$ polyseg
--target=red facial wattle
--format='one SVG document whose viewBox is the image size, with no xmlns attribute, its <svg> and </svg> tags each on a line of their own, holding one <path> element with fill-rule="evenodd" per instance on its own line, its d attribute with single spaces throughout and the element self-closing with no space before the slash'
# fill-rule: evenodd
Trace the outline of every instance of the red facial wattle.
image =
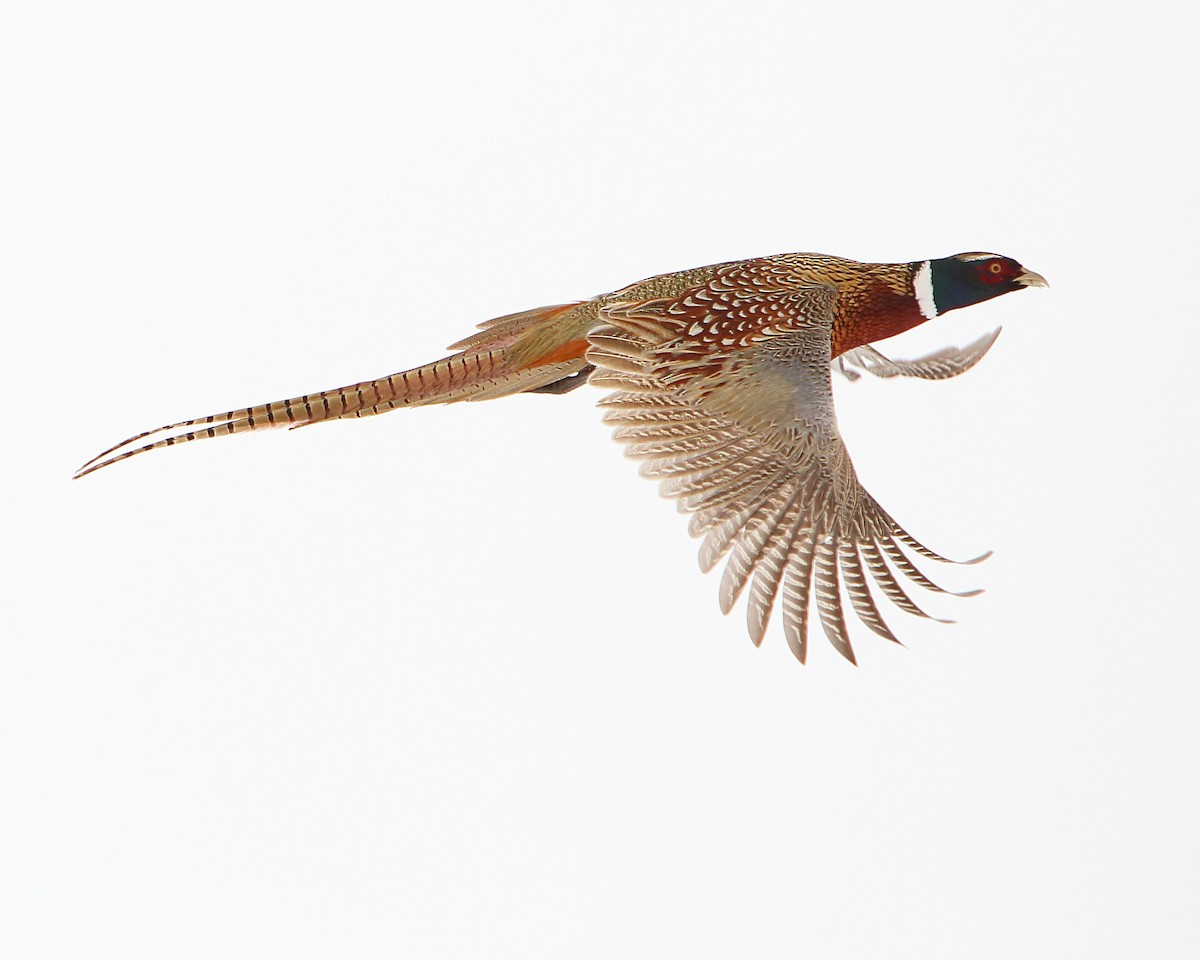
<svg viewBox="0 0 1200 960">
<path fill-rule="evenodd" d="M 1018 271 L 1010 264 L 1000 260 L 991 260 L 980 264 L 977 268 L 977 274 L 980 281 L 985 284 L 992 285 L 1010 282 L 1015 279 Z"/>
</svg>

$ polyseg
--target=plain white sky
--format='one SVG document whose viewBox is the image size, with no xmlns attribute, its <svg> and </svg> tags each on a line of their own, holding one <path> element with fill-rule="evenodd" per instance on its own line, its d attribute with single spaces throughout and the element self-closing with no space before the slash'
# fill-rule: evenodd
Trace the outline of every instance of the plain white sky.
<svg viewBox="0 0 1200 960">
<path fill-rule="evenodd" d="M 1196 66 L 1187 4 L 1099 9 L 1093 3 L 683 4 L 86 4 L 8 2 L 0 16 L 0 308 L 4 316 L 3 627 L 0 673 L 0 954 L 11 958 L 448 957 L 1193 957 L 1200 953 L 1200 633 L 1191 606 L 1196 566 Z M 982 248 L 1016 257 L 1054 285 L 950 315 L 884 348 L 900 357 L 1007 328 L 979 368 L 951 384 L 869 382 L 837 388 L 843 428 L 864 483 L 916 536 L 954 556 L 996 549 L 984 566 L 944 573 L 953 586 L 988 588 L 980 600 L 929 599 L 949 628 L 892 614 L 904 650 L 857 629 L 858 670 L 817 637 L 808 667 L 795 665 L 776 627 L 755 651 L 738 612 L 724 619 L 680 518 L 618 453 L 593 406 L 597 391 L 426 410 L 166 451 L 72 483 L 71 470 L 113 441 L 157 424 L 389 373 L 429 359 L 489 316 L 598 293 L 656 272 L 795 249 L 901 261 Z"/>
</svg>

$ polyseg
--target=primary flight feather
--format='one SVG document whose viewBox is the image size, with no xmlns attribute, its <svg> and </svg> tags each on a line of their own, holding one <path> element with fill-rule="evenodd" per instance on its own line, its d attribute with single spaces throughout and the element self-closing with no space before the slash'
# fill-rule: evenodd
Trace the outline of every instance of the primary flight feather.
<svg viewBox="0 0 1200 960">
<path fill-rule="evenodd" d="M 452 345 L 452 356 L 376 380 L 181 422 L 141 433 L 103 452 L 78 469 L 77 478 L 133 456 L 164 446 L 278 426 L 297 426 L 427 404 L 490 399 L 522 392 L 564 393 L 589 382 L 613 391 L 599 402 L 628 456 L 642 461 L 642 474 L 660 481 L 660 491 L 691 515 L 690 532 L 703 538 L 699 560 L 706 571 L 727 557 L 720 588 L 720 606 L 726 614 L 747 590 L 748 631 L 760 644 L 773 609 L 779 609 L 787 643 L 801 663 L 806 659 L 810 600 L 828 639 L 843 656 L 854 661 L 842 600 L 843 590 L 855 615 L 875 633 L 895 641 L 872 596 L 869 581 L 895 605 L 914 615 L 927 616 L 904 592 L 902 580 L 940 592 L 905 552 L 950 563 L 907 533 L 860 485 L 837 428 L 830 382 L 832 366 L 855 380 L 859 369 L 883 377 L 949 378 L 968 370 L 988 351 L 998 330 L 961 349 L 949 348 L 912 361 L 892 361 L 870 345 L 955 309 L 1028 287 L 1047 285 L 1042 277 L 1008 258 L 988 253 L 966 253 L 947 258 L 879 265 L 817 254 L 785 254 L 659 275 L 589 300 L 528 310 L 479 324 L 478 332 Z"/>
</svg>

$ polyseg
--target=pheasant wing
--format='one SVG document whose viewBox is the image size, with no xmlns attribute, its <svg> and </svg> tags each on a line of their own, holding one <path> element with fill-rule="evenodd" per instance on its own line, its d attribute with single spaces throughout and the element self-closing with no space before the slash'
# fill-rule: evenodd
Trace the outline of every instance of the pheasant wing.
<svg viewBox="0 0 1200 960">
<path fill-rule="evenodd" d="M 837 369 L 850 380 L 858 380 L 857 368 L 881 378 L 889 378 L 900 376 L 934 380 L 948 379 L 962 374 L 979 362 L 992 346 L 1001 332 L 1001 328 L 997 328 L 963 347 L 948 347 L 912 360 L 892 360 L 869 344 L 848 351 L 835 360 Z"/>
<path fill-rule="evenodd" d="M 805 661 L 808 612 L 812 598 L 826 636 L 843 656 L 855 662 L 842 602 L 843 589 L 855 614 L 874 632 L 895 641 L 866 584 L 872 578 L 884 595 L 909 613 L 926 616 L 905 593 L 900 579 L 942 591 L 918 570 L 902 547 L 931 559 L 946 560 L 905 533 L 860 485 L 837 428 L 830 386 L 831 334 L 836 290 L 783 262 L 753 261 L 721 269 L 711 281 L 673 298 L 612 304 L 601 313 L 602 325 L 592 331 L 586 360 L 597 367 L 591 382 L 614 390 L 600 404 L 629 456 L 642 461 L 642 474 L 660 482 L 660 491 L 691 515 L 690 532 L 703 538 L 699 560 L 706 571 L 727 557 L 719 600 L 726 614 L 749 586 L 748 629 L 754 644 L 761 643 L 773 607 L 781 607 L 785 637 L 798 660 Z"/>
</svg>

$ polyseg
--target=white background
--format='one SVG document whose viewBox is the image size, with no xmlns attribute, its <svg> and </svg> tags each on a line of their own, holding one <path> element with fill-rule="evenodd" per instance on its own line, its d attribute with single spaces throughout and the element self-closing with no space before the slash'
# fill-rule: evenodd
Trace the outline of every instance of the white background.
<svg viewBox="0 0 1200 960">
<path fill-rule="evenodd" d="M 1195 957 L 1200 949 L 1200 633 L 1191 603 L 1196 566 L 1196 32 L 1185 3 L 1112 7 L 1089 3 L 667 4 L 6 3 L 0 16 L 3 575 L 0 723 L 0 953 L 7 957 Z M 876 260 L 911 260 L 975 249 L 1000 251 L 1045 274 L 1053 285 L 952 314 L 884 348 L 901 357 L 1007 326 L 979 368 L 951 384 L 871 381 L 837 388 L 844 432 L 864 483 L 915 535 L 952 556 L 997 550 L 983 567 L 934 571 L 954 587 L 986 586 L 983 599 L 921 598 L 955 627 L 890 613 L 906 649 L 855 630 L 861 667 L 846 665 L 816 632 L 808 667 L 794 663 L 776 627 L 755 651 L 738 612 L 724 620 L 680 518 L 618 453 L 593 406 L 597 391 L 460 405 L 162 451 L 72 483 L 71 470 L 105 446 L 142 428 L 393 372 L 433 358 L 487 317 L 612 289 L 653 273 L 794 249 Z"/>
</svg>

